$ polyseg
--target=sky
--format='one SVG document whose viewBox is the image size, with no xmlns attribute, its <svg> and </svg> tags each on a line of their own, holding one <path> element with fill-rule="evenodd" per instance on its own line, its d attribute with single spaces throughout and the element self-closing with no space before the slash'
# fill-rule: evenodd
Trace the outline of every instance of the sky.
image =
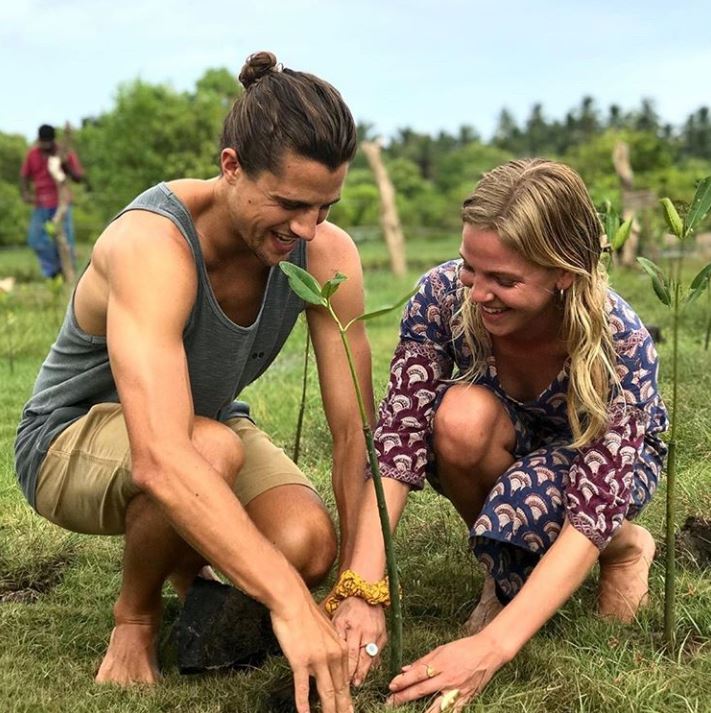
<svg viewBox="0 0 711 713">
<path fill-rule="evenodd" d="M 271 49 L 285 66 L 317 74 L 339 88 L 357 120 L 371 122 L 376 133 L 387 139 L 403 126 L 432 134 L 470 124 L 485 138 L 492 136 L 501 108 L 508 108 L 519 122 L 525 121 L 534 103 L 541 102 L 547 119 L 561 118 L 586 95 L 593 96 L 604 115 L 612 102 L 627 110 L 638 107 L 642 98 L 651 98 L 663 120 L 677 126 L 699 106 L 711 104 L 711 5 L 707 0 L 632 0 L 440 1 L 362 0 L 94 0 L 5 0 L 0 6 L 0 131 L 34 137 L 40 123 L 80 125 L 81 118 L 112 110 L 118 86 L 136 79 L 169 84 L 177 90 L 193 90 L 196 80 L 209 68 L 226 67 L 237 76 L 245 57 L 255 50 Z"/>
</svg>

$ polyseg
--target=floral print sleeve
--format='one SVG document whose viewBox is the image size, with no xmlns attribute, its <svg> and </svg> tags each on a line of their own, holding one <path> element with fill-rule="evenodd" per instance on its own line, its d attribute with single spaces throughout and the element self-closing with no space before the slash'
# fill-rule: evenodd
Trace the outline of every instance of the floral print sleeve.
<svg viewBox="0 0 711 713">
<path fill-rule="evenodd" d="M 567 485 L 565 489 L 567 516 L 571 524 L 602 550 L 607 545 L 630 511 L 634 511 L 636 502 L 646 501 L 656 487 L 665 447 L 658 436 L 667 428 L 667 416 L 657 388 L 658 357 L 651 337 L 631 308 L 617 294 L 609 293 L 612 301 L 610 320 L 618 357 L 617 368 L 621 388 L 610 405 L 610 426 L 605 435 L 579 451 L 570 468 Z"/>
<path fill-rule="evenodd" d="M 400 339 L 391 363 L 388 389 L 380 407 L 378 422 L 374 435 L 375 444 L 382 476 L 397 479 L 416 489 L 423 488 L 428 460 L 433 415 L 438 398 L 447 386 L 455 365 L 455 354 L 450 325 L 456 306 L 456 286 L 459 261 L 450 261 L 433 269 L 422 278 L 417 292 L 406 306 L 400 328 Z"/>
</svg>

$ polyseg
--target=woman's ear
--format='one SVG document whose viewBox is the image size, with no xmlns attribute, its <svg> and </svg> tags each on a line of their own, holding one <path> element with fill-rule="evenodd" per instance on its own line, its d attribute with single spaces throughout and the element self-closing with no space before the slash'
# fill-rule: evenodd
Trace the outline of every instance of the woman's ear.
<svg viewBox="0 0 711 713">
<path fill-rule="evenodd" d="M 575 277 L 574 273 L 566 270 L 561 270 L 555 284 L 557 290 L 566 290 L 573 284 Z"/>
</svg>

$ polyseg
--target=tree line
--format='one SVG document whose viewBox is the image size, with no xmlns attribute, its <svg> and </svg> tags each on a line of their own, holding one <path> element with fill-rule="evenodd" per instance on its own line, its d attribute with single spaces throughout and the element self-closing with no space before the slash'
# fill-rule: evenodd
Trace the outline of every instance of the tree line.
<svg viewBox="0 0 711 713">
<path fill-rule="evenodd" d="M 511 158 L 537 155 L 563 160 L 578 170 L 586 181 L 597 205 L 608 203 L 621 210 L 621 189 L 612 164 L 612 149 L 619 140 L 628 143 L 637 188 L 680 199 L 693 193 L 695 182 L 711 172 L 711 121 L 708 107 L 700 106 L 677 128 L 663 121 L 651 100 L 643 100 L 639 107 L 628 110 L 614 104 L 603 111 L 589 95 L 562 118 L 548 118 L 542 104 L 535 104 L 525 119 L 519 123 L 509 110 L 502 108 L 493 137 L 485 141 L 473 126 L 462 125 L 456 133 L 440 132 L 436 136 L 401 127 L 389 140 L 382 152 L 396 191 L 400 217 L 406 233 L 424 229 L 449 232 L 459 227 L 459 205 L 482 173 Z M 74 144 L 88 173 L 90 189 L 80 185 L 74 188 L 75 221 L 78 240 L 92 243 L 112 216 L 144 189 L 159 181 L 188 176 L 207 179 L 217 173 L 217 145 L 223 118 L 240 90 L 229 69 L 208 69 L 190 91 L 179 92 L 165 84 L 153 84 L 138 80 L 119 86 L 112 110 L 86 119 L 74 131 Z M 30 208 L 21 202 L 18 179 L 20 165 L 29 146 L 24 137 L 0 132 L 0 245 L 24 244 Z M 377 225 L 379 205 L 376 185 L 364 157 L 359 154 L 352 165 L 341 202 L 333 208 L 330 219 L 347 229 Z M 362 121 L 358 127 L 360 139 L 374 139 L 373 125 Z"/>
</svg>

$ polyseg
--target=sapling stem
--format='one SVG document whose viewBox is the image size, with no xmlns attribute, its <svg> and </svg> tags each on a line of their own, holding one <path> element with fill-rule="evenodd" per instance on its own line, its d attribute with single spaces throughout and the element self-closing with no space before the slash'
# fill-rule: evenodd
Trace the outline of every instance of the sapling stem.
<svg viewBox="0 0 711 713">
<path fill-rule="evenodd" d="M 306 329 L 306 333 L 304 353 L 304 362 L 302 380 L 302 390 L 297 420 L 294 444 L 293 460 L 296 465 L 299 459 L 305 409 L 308 375 L 308 366 L 310 347 L 310 333 L 307 324 Z"/>
<path fill-rule="evenodd" d="M 351 326 L 352 321 L 344 328 L 332 308 L 329 300 L 328 309 L 337 324 L 346 355 L 356 394 L 376 497 L 383 538 L 387 566 L 389 591 L 391 600 L 390 609 L 390 662 L 391 678 L 399 674 L 402 666 L 402 616 L 399 579 L 389 516 L 373 438 L 355 368 L 353 356 L 347 336 L 347 329 Z"/>
<path fill-rule="evenodd" d="M 707 289 L 707 321 L 704 344 L 704 350 L 708 351 L 711 338 L 711 289 Z"/>
<path fill-rule="evenodd" d="M 668 445 L 665 536 L 666 540 L 664 622 L 664 638 L 667 649 L 672 655 L 676 653 L 675 581 L 676 571 L 675 546 L 676 536 L 676 472 L 678 405 L 679 332 L 683 307 L 699 297 L 709 286 L 711 278 L 711 263 L 705 266 L 692 281 L 687 291 L 682 296 L 682 267 L 685 243 L 703 221 L 711 208 L 711 175 L 702 180 L 697 187 L 696 193 L 683 220 L 669 197 L 661 199 L 665 220 L 670 230 L 679 241 L 678 255 L 670 263 L 667 276 L 661 268 L 645 258 L 636 258 L 651 279 L 654 291 L 661 303 L 672 309 L 672 399 L 670 413 L 670 427 Z"/>
<path fill-rule="evenodd" d="M 355 322 L 368 320 L 387 313 L 400 306 L 415 293 L 415 289 L 391 306 L 360 315 L 352 319 L 344 326 L 332 307 L 331 298 L 346 277 L 339 272 L 322 286 L 305 270 L 289 262 L 281 262 L 280 267 L 286 276 L 293 291 L 307 303 L 325 308 L 337 325 L 346 356 L 349 370 L 354 387 L 375 490 L 386 558 L 390 599 L 390 630 L 391 678 L 400 673 L 402 664 L 402 616 L 399 579 L 389 516 L 374 444 L 373 436 L 361 390 L 349 341 L 346 333 Z"/>
<path fill-rule="evenodd" d="M 668 446 L 666 503 L 666 557 L 665 580 L 664 619 L 664 635 L 665 641 L 670 651 L 674 652 L 676 647 L 675 614 L 676 589 L 675 585 L 676 569 L 675 544 L 676 540 L 676 499 L 675 495 L 676 475 L 676 437 L 678 406 L 678 347 L 679 323 L 680 283 L 678 278 L 674 284 L 673 312 L 672 361 L 672 400 L 670 434 Z M 680 278 L 680 265 L 676 275 Z"/>
</svg>

